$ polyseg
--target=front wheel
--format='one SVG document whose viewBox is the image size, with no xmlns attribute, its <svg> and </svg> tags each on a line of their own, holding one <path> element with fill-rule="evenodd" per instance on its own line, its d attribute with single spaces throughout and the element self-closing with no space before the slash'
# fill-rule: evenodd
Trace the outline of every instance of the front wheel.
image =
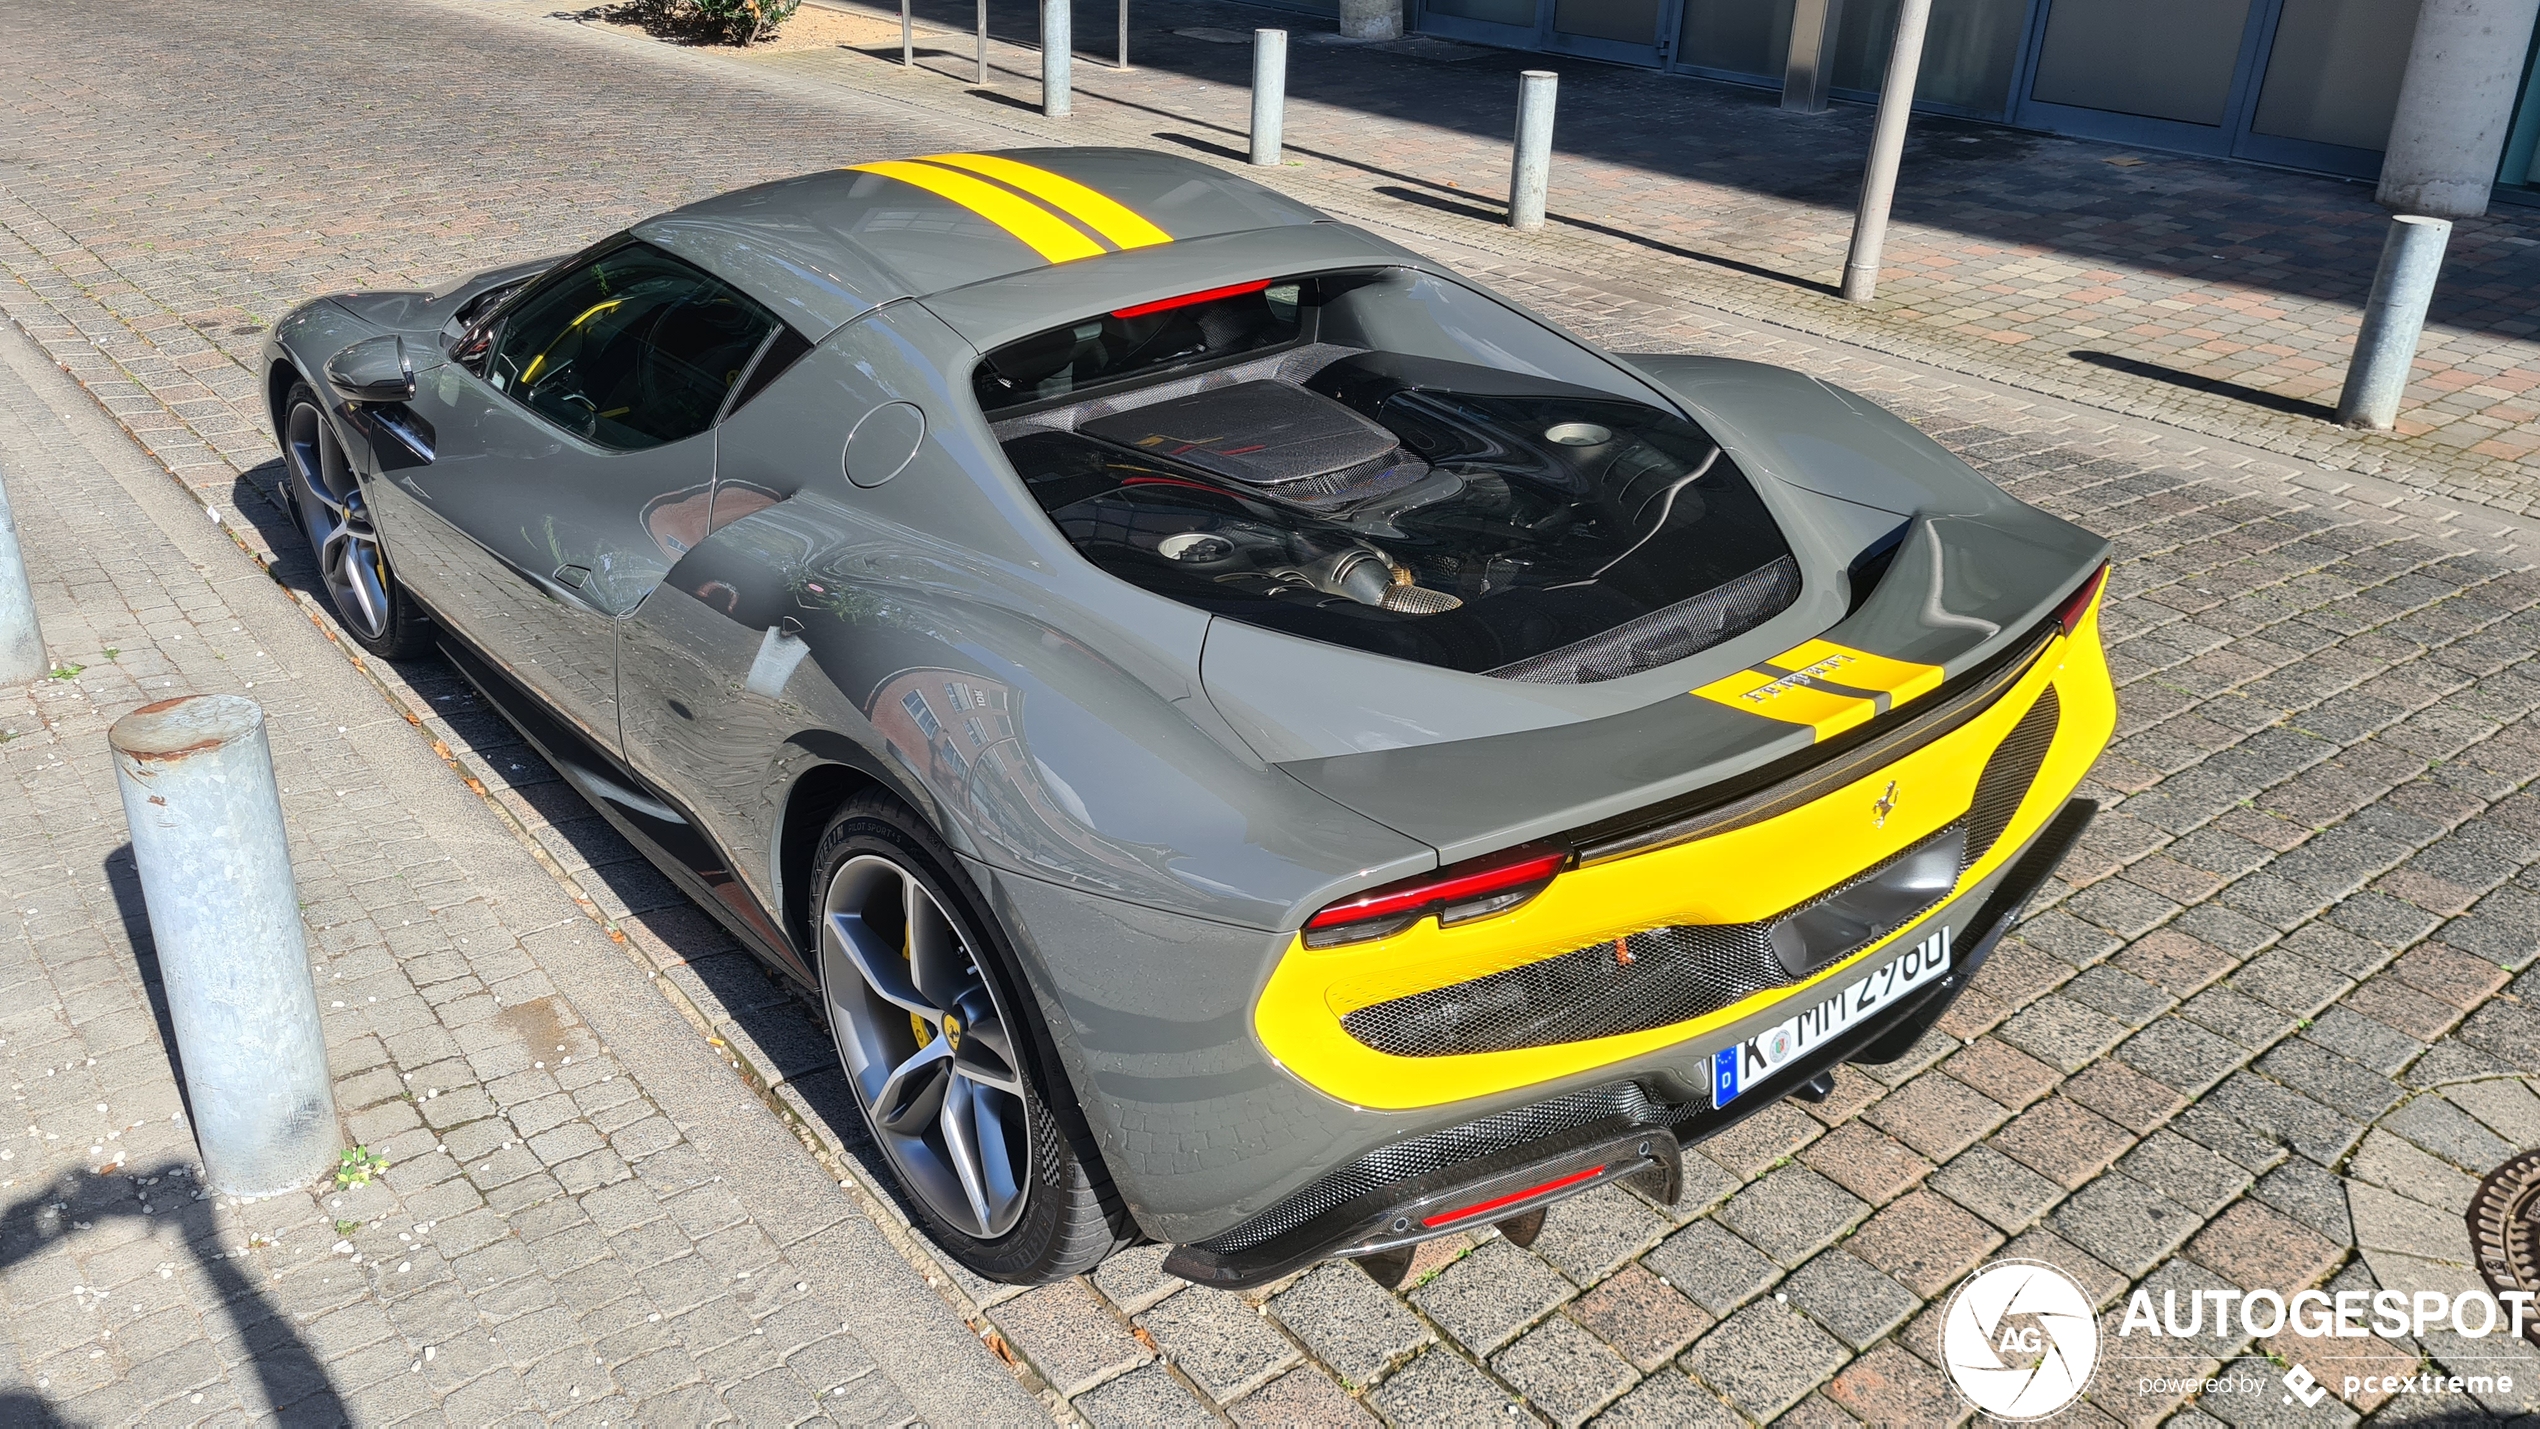
<svg viewBox="0 0 2540 1429">
<path fill-rule="evenodd" d="M 311 386 L 297 382 L 286 397 L 281 435 L 288 503 L 317 557 L 321 581 L 340 624 L 366 650 L 385 659 L 422 653 L 431 643 L 429 621 L 396 582 L 345 451 Z"/>
<path fill-rule="evenodd" d="M 940 840 L 912 811 L 884 794 L 853 799 L 834 817 L 815 854 L 813 920 L 824 1003 L 843 1067 L 869 1131 L 933 1239 L 976 1275 L 1004 1283 L 1048 1284 L 1088 1269 L 1128 1240 L 1128 1223 L 1063 1082 L 1055 1076 L 1021 984 L 991 922 Z"/>
</svg>

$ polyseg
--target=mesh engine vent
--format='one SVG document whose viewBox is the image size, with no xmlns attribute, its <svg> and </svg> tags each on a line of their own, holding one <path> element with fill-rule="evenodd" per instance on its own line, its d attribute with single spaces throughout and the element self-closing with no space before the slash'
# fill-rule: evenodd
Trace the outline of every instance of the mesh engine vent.
<svg viewBox="0 0 2540 1429">
<path fill-rule="evenodd" d="M 1493 677 L 1536 683 L 1592 683 L 1617 678 L 1685 658 L 1752 628 L 1789 606 L 1800 591 L 1799 571 L 1794 558 L 1786 555 L 1705 593 L 1635 618 L 1599 635 L 1485 672 Z"/>
<path fill-rule="evenodd" d="M 1711 1012 L 1792 980 L 1772 949 L 1769 922 L 1735 925 L 1681 925 L 1638 933 L 1476 979 L 1362 1007 L 1342 1017 L 1344 1027 L 1358 1042 L 1390 1055 L 1431 1057 L 1554 1045 L 1664 1026 Z"/>
<path fill-rule="evenodd" d="M 1979 778 L 1968 817 L 1968 858 L 1970 863 L 1983 858 L 2002 835 L 2036 779 L 2060 724 L 2060 698 L 2050 684 L 1994 751 Z"/>
<path fill-rule="evenodd" d="M 1199 1246 L 1213 1253 L 1232 1254 L 1257 1246 L 1361 1197 L 1435 1171 L 1602 1120 L 1618 1118 L 1634 1125 L 1656 1125 L 1674 1109 L 1653 1100 L 1637 1083 L 1621 1082 L 1584 1089 L 1381 1148 L 1320 1179 L 1296 1194 Z"/>
<path fill-rule="evenodd" d="M 1813 973 L 1793 973 L 1775 943 L 1796 943 L 1805 968 L 1820 969 L 1921 916 L 1947 895 L 1947 886 L 1966 865 L 1962 826 L 1955 822 L 1845 882 L 1768 920 L 1742 924 L 1685 924 L 1640 932 L 1478 978 L 1372 1004 L 1343 1015 L 1342 1026 L 1360 1043 L 1392 1056 L 1443 1056 L 1553 1045 L 1667 1027 L 1724 1008 L 1760 992 L 1795 985 Z M 1934 856 L 1946 861 L 1936 877 L 1928 864 Z"/>
</svg>

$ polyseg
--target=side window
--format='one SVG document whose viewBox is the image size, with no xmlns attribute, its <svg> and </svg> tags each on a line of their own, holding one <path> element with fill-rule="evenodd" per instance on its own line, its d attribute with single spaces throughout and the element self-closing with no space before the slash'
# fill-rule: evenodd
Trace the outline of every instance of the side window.
<svg viewBox="0 0 2540 1429">
<path fill-rule="evenodd" d="M 486 369 L 487 380 L 542 417 L 599 446 L 635 451 L 684 439 L 709 428 L 728 393 L 779 319 L 731 286 L 654 249 L 636 244 L 614 249 L 538 291 L 504 318 Z"/>
</svg>

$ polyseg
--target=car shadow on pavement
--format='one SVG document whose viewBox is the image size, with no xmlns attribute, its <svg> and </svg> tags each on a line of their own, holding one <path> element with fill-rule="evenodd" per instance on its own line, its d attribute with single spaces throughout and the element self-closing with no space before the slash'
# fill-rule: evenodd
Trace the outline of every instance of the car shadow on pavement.
<svg viewBox="0 0 2540 1429">
<path fill-rule="evenodd" d="M 0 1272 L 62 1244 L 72 1233 L 111 1218 L 149 1218 L 153 1229 L 174 1223 L 180 1240 L 208 1282 L 208 1294 L 194 1290 L 195 1309 L 208 1314 L 215 1304 L 229 1315 L 240 1347 L 276 1423 L 288 1426 L 334 1426 L 349 1422 L 346 1408 L 325 1370 L 286 1312 L 270 1301 L 246 1268 L 256 1262 L 220 1252 L 212 1199 L 196 1199 L 191 1176 L 182 1163 L 172 1161 L 147 1170 L 132 1168 L 110 1176 L 83 1169 L 67 1172 L 0 1209 Z M 41 1395 L 22 1387 L 0 1395 L 0 1424 L 53 1424 L 65 1422 Z M 172 1179 L 177 1183 L 153 1204 L 144 1191 Z"/>
<path fill-rule="evenodd" d="M 2086 349 L 2071 351 L 2068 356 L 2083 363 L 2300 417 L 2332 422 L 2336 419 L 2335 407 L 2323 403 L 2291 397 L 2223 379 L 2207 377 L 2116 354 Z"/>
</svg>

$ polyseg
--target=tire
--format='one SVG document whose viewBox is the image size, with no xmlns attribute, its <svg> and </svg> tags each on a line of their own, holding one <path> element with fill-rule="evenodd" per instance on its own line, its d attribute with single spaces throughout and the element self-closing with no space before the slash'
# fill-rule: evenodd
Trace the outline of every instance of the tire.
<svg viewBox="0 0 2540 1429">
<path fill-rule="evenodd" d="M 1003 935 L 945 845 L 913 810 L 885 794 L 869 792 L 852 799 L 833 817 L 814 852 L 810 935 L 833 1039 L 865 1127 L 895 1174 L 904 1203 L 936 1242 L 973 1273 L 1004 1284 L 1046 1284 L 1084 1272 L 1133 1239 L 1132 1226 L 1101 1164 Z"/>
<path fill-rule="evenodd" d="M 392 660 L 422 653 L 433 645 L 429 619 L 398 583 L 335 428 L 311 385 L 298 381 L 287 393 L 277 434 L 282 450 L 287 505 L 318 560 L 319 578 L 342 629 L 370 654 Z"/>
</svg>

